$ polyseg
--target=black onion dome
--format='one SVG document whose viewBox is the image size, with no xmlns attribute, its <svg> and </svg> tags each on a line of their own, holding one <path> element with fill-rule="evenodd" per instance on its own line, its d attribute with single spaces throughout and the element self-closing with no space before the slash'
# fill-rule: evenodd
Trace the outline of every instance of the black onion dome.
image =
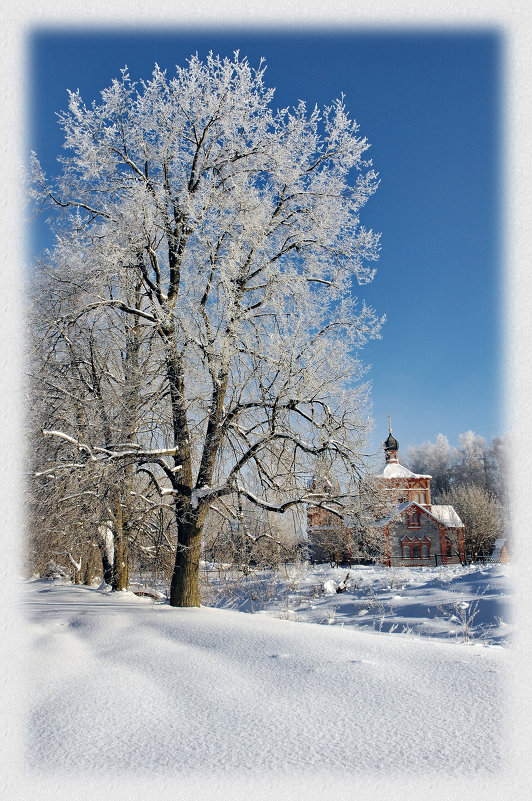
<svg viewBox="0 0 532 801">
<path fill-rule="evenodd" d="M 392 436 L 391 431 L 387 439 L 384 444 L 385 450 L 398 451 L 399 449 L 399 444 L 397 440 Z"/>
</svg>

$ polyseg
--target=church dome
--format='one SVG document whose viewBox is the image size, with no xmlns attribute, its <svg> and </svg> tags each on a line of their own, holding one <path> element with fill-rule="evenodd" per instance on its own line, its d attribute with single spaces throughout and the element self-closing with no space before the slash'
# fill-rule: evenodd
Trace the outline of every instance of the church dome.
<svg viewBox="0 0 532 801">
<path fill-rule="evenodd" d="M 391 431 L 390 433 L 384 444 L 384 446 L 385 450 L 389 450 L 398 451 L 399 449 L 399 444 L 397 440 L 392 436 Z"/>
</svg>

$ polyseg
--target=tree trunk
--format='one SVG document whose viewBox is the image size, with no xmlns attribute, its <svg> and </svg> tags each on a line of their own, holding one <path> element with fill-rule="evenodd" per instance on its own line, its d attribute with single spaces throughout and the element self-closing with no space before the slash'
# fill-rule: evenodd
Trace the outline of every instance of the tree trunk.
<svg viewBox="0 0 532 801">
<path fill-rule="evenodd" d="M 108 553 L 108 548 L 104 545 L 99 545 L 99 548 L 102 562 L 103 580 L 106 584 L 111 585 L 112 581 L 113 573 L 113 562 L 109 560 Z"/>
<path fill-rule="evenodd" d="M 91 543 L 90 545 L 89 554 L 86 567 L 84 579 L 84 583 L 87 587 L 91 585 L 94 579 L 96 571 L 96 547 Z"/>
<path fill-rule="evenodd" d="M 114 549 L 113 572 L 111 585 L 113 591 L 127 590 L 129 577 L 129 559 L 128 534 L 123 516 L 123 508 L 119 489 L 116 495 L 115 529 L 114 532 Z"/>
<path fill-rule="evenodd" d="M 101 556 L 103 576 L 103 581 L 108 585 L 112 585 L 114 553 L 114 538 L 111 520 L 104 523 L 99 525 L 97 529 L 97 545 Z"/>
<path fill-rule="evenodd" d="M 127 533 L 122 525 L 122 532 L 117 537 L 115 541 L 115 556 L 113 568 L 113 575 L 112 588 L 114 591 L 123 590 L 127 590 L 129 581 L 129 545 Z"/>
<path fill-rule="evenodd" d="M 170 605 L 176 607 L 200 607 L 199 580 L 199 568 L 200 550 L 202 535 L 202 522 L 195 516 L 185 523 L 178 520 L 178 543 L 174 568 L 170 590 Z"/>
</svg>

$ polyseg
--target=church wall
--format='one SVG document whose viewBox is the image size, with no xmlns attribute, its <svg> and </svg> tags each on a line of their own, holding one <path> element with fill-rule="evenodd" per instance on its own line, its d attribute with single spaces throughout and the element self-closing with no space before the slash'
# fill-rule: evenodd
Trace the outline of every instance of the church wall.
<svg viewBox="0 0 532 801">
<path fill-rule="evenodd" d="M 406 513 L 389 525 L 389 533 L 390 555 L 393 564 L 402 559 L 407 564 L 422 564 L 431 565 L 435 564 L 434 554 L 441 554 L 440 527 L 435 521 L 420 514 L 420 528 L 408 526 L 408 517 Z M 404 544 L 410 554 L 416 544 L 419 549 L 419 557 L 403 559 L 403 545 L 404 538 L 409 538 Z M 422 545 L 428 545 L 428 554 L 425 559 L 422 555 Z M 429 543 L 423 542 L 423 538 L 427 538 Z"/>
<path fill-rule="evenodd" d="M 388 502 L 393 503 L 399 503 L 407 500 L 414 501 L 430 508 L 431 503 L 430 482 L 430 478 L 402 478 L 388 479 L 380 478 L 375 481 L 376 485 Z"/>
<path fill-rule="evenodd" d="M 445 528 L 432 519 L 424 515 L 420 515 L 420 528 L 415 528 L 408 525 L 408 517 L 406 513 L 387 527 L 389 534 L 389 552 L 391 564 L 417 565 L 454 564 L 460 563 L 460 549 L 459 533 L 457 529 Z M 451 555 L 447 554 L 446 542 L 450 542 L 451 548 Z M 424 545 L 428 548 L 428 552 L 423 550 Z M 417 545 L 418 551 L 413 550 Z"/>
</svg>

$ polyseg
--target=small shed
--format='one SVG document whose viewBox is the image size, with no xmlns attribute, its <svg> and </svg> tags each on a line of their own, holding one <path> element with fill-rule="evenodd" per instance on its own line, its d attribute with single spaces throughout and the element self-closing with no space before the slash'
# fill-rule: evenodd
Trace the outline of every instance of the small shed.
<svg viewBox="0 0 532 801">
<path fill-rule="evenodd" d="M 489 561 L 499 563 L 505 563 L 509 562 L 509 556 L 506 542 L 507 542 L 505 538 L 499 538 L 495 540 L 494 548 L 491 555 Z"/>
</svg>

